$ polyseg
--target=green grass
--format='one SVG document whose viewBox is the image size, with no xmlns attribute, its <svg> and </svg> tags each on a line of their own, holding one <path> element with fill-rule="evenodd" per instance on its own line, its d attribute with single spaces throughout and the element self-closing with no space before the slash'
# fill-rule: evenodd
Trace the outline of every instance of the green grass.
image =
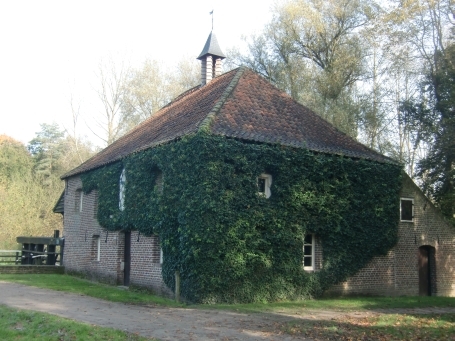
<svg viewBox="0 0 455 341">
<path fill-rule="evenodd" d="M 138 335 L 108 328 L 97 327 L 92 325 L 77 322 L 48 314 L 29 311 L 24 311 L 10 308 L 0 305 L 0 340 L 25 340 L 46 341 L 95 340 L 100 341 L 104 340 L 115 341 L 122 341 L 126 340 L 133 341 L 155 340 L 145 338 Z"/>
<path fill-rule="evenodd" d="M 451 297 L 346 297 L 342 298 L 337 298 L 310 300 L 291 302 L 261 303 L 241 304 L 230 305 L 228 304 L 220 304 L 208 306 L 202 305 L 197 306 L 203 308 L 223 310 L 234 310 L 238 312 L 250 313 L 261 312 L 273 312 L 290 314 L 295 315 L 305 314 L 307 310 L 324 310 L 347 311 L 356 311 L 382 309 L 392 309 L 436 307 L 455 307 L 455 298 Z"/>
<path fill-rule="evenodd" d="M 14 282 L 27 285 L 59 291 L 81 294 L 110 301 L 134 304 L 149 304 L 176 307 L 183 306 L 172 300 L 154 295 L 144 290 L 138 290 L 132 289 L 126 290 L 116 287 L 90 281 L 67 275 L 49 274 L 18 274 L 14 275 L 4 274 L 0 274 L 0 280 Z"/>
<path fill-rule="evenodd" d="M 330 320 L 319 320 L 313 321 L 309 320 L 295 321 L 288 323 L 281 323 L 276 327 L 281 331 L 288 334 L 305 337 L 318 340 L 331 341 L 388 341 L 392 340 L 403 341 L 413 341 L 417 340 L 434 341 L 455 340 L 455 314 L 429 315 L 385 314 L 367 317 L 349 317 L 345 316 Z"/>
<path fill-rule="evenodd" d="M 275 327 L 277 332 L 326 341 L 385 341 L 393 340 L 404 341 L 419 340 L 434 341 L 455 340 L 455 313 L 421 315 L 408 312 L 407 314 L 397 314 L 393 312 L 382 314 L 375 313 L 375 309 L 407 309 L 431 307 L 455 307 L 455 298 L 434 297 L 349 297 L 347 298 L 331 298 L 293 302 L 282 302 L 263 304 L 210 305 L 193 305 L 192 308 L 226 310 L 248 313 L 266 313 L 272 320 L 275 312 L 297 317 L 291 322 L 276 322 Z M 143 340 L 136 335 L 128 334 L 78 323 L 45 314 L 18 311 L 0 306 L 0 340 L 18 339 L 23 340 Z M 153 295 L 147 292 L 132 289 L 126 290 L 66 275 L 12 275 L 0 274 L 0 280 L 10 281 L 49 289 L 86 295 L 116 302 L 139 304 L 151 304 L 172 307 L 183 307 L 174 301 Z M 322 319 L 314 318 L 308 313 L 315 310 L 325 310 L 338 311 L 334 319 Z M 355 317 L 344 314 L 351 311 L 358 311 Z"/>
<path fill-rule="evenodd" d="M 443 297 L 346 297 L 344 298 L 330 298 L 290 302 L 239 304 L 194 305 L 190 307 L 194 308 L 228 310 L 249 313 L 261 312 L 282 313 L 297 315 L 305 314 L 307 310 L 361 311 L 366 310 L 404 308 L 447 307 L 455 307 L 455 298 Z M 150 292 L 132 289 L 128 290 L 123 290 L 116 287 L 89 281 L 68 275 L 36 274 L 29 275 L 25 274 L 12 275 L 0 274 L 0 280 L 16 282 L 22 284 L 85 295 L 110 301 L 137 304 L 152 304 L 173 307 L 180 307 L 185 306 L 172 300 L 151 294 Z"/>
</svg>

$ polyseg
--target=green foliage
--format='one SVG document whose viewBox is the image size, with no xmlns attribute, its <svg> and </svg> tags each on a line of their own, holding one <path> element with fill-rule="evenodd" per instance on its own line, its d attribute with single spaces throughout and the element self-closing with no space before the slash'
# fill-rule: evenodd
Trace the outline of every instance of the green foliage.
<svg viewBox="0 0 455 341">
<path fill-rule="evenodd" d="M 455 130 L 455 44 L 451 43 L 445 50 L 436 52 L 435 57 L 436 62 L 434 72 L 428 75 L 422 85 L 421 99 L 404 104 L 401 109 L 404 119 L 409 122 L 410 132 L 415 136 L 413 140 L 414 146 L 418 146 L 419 139 L 428 143 L 429 147 L 428 153 L 419 162 L 417 166 L 417 174 L 423 185 L 423 189 L 428 196 L 432 198 L 446 218 L 455 225 L 455 146 L 454 142 Z"/>
<path fill-rule="evenodd" d="M 40 176 L 33 172 L 34 160 L 23 144 L 3 134 L 0 138 L 0 249 L 17 249 L 16 237 L 22 235 L 51 236 L 53 230 L 61 228 L 61 216 L 52 213 L 52 209 L 61 193 L 62 189 L 61 181 L 55 181 L 50 185 L 42 186 Z"/>
<path fill-rule="evenodd" d="M 45 185 L 51 185 L 53 180 L 55 180 L 62 171 L 59 167 L 60 166 L 59 159 L 61 159 L 65 152 L 63 143 L 64 133 L 60 129 L 56 123 L 51 125 L 47 124 L 41 124 L 41 131 L 36 134 L 37 136 L 29 142 L 28 148 L 31 154 L 33 155 L 35 163 L 35 173 L 42 177 L 43 183 Z"/>
<path fill-rule="evenodd" d="M 0 135 L 0 183 L 4 182 L 4 183 L 26 176 L 31 173 L 32 163 L 32 158 L 23 144 L 5 135 Z"/>
<path fill-rule="evenodd" d="M 130 155 L 120 162 L 97 169 L 81 176 L 84 191 L 99 190 L 98 219 L 101 225 L 110 230 L 123 230 L 136 229 L 147 235 L 159 234 L 164 254 L 162 272 L 165 283 L 173 290 L 175 270 L 179 270 L 181 278 L 181 294 L 190 301 L 210 303 L 219 302 L 254 302 L 290 299 L 320 295 L 325 289 L 355 273 L 375 256 L 384 254 L 396 243 L 401 167 L 391 164 L 381 164 L 364 160 L 355 160 L 341 156 L 314 153 L 307 150 L 274 145 L 248 143 L 200 133 L 181 140 Z M 321 238 L 324 255 L 323 269 L 312 274 L 303 271 L 303 236 L 312 232 Z M 257 194 L 257 176 L 268 172 L 273 178 L 271 197 L 267 199 Z M 119 211 L 119 179 L 122 168 L 126 169 L 126 198 L 124 211 Z M 160 171 L 164 176 L 163 192 L 154 182 Z"/>
<path fill-rule="evenodd" d="M 62 174 L 78 165 L 92 154 L 89 144 L 68 137 L 64 138 L 64 134 L 57 125 L 41 124 L 41 130 L 26 148 L 22 143 L 4 135 L 0 135 L 0 249 L 16 249 L 16 236 L 53 236 L 53 230 L 62 228 L 62 218 L 60 214 L 53 213 L 53 208 L 61 194 L 63 189 L 63 184 L 60 178 Z"/>
</svg>

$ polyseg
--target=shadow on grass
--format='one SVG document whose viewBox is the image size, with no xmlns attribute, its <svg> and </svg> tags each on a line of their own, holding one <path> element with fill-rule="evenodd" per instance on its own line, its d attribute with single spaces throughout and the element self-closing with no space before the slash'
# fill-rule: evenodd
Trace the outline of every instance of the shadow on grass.
<svg viewBox="0 0 455 341">
<path fill-rule="evenodd" d="M 372 311 L 386 309 L 410 309 L 436 307 L 437 308 L 455 308 L 455 298 L 439 297 L 343 297 L 341 298 L 327 298 L 315 300 L 309 300 L 290 302 L 260 303 L 240 304 L 216 304 L 211 306 L 197 305 L 194 307 L 209 309 L 215 309 L 230 310 L 238 312 L 250 313 L 257 312 L 274 312 L 294 314 L 298 314 L 313 310 L 355 311 L 360 310 Z"/>
<path fill-rule="evenodd" d="M 455 314 L 430 315 L 382 314 L 365 317 L 359 317 L 345 316 L 330 320 L 295 320 L 279 324 L 279 330 L 288 334 L 311 338 L 318 340 L 363 341 L 376 340 L 380 341 L 399 340 L 411 341 L 418 340 L 432 341 L 455 340 Z"/>
</svg>

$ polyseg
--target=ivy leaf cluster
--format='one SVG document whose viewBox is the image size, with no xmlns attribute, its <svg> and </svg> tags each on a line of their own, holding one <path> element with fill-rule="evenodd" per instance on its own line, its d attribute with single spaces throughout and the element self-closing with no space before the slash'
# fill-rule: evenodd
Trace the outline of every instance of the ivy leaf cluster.
<svg viewBox="0 0 455 341">
<path fill-rule="evenodd" d="M 174 290 L 174 273 L 178 269 L 181 279 L 181 295 L 190 301 L 207 303 L 222 302 L 259 302 L 319 296 L 331 286 L 354 274 L 375 256 L 384 254 L 397 242 L 399 192 L 401 185 L 401 166 L 312 152 L 305 149 L 277 145 L 249 143 L 201 132 L 177 141 L 132 154 L 119 162 L 102 167 L 82 175 L 83 188 L 86 193 L 96 188 L 99 192 L 98 221 L 107 230 L 137 230 L 146 235 L 159 234 L 164 256 L 162 275 L 167 286 Z M 320 238 L 323 250 L 323 265 L 321 270 L 311 273 L 303 271 L 303 237 L 311 232 Z M 270 199 L 257 194 L 257 177 L 264 173 L 271 174 L 273 179 Z M 118 209 L 120 173 L 126 168 L 125 210 Z M 163 179 L 162 190 L 156 187 L 156 178 L 161 172 Z"/>
</svg>

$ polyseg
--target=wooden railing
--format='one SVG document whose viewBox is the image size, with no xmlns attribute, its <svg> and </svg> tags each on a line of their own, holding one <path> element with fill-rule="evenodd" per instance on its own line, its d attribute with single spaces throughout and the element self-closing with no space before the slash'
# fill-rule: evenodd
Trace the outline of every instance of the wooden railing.
<svg viewBox="0 0 455 341">
<path fill-rule="evenodd" d="M 0 265 L 5 265 L 20 264 L 21 262 L 21 250 L 0 250 Z"/>
</svg>

